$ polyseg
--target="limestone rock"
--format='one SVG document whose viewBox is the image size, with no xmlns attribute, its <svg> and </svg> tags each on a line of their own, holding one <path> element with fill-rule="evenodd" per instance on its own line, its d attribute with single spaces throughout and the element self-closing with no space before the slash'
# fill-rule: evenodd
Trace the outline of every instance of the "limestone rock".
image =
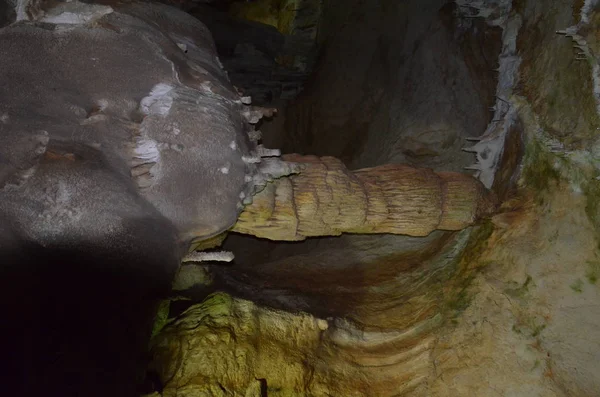
<svg viewBox="0 0 600 397">
<path fill-rule="evenodd" d="M 305 385 L 311 381 L 310 355 L 317 349 L 322 331 L 319 321 L 308 315 L 297 315 L 260 308 L 250 302 L 236 300 L 224 294 L 215 294 L 199 305 L 192 306 L 170 325 L 166 327 L 154 343 L 153 348 L 155 367 L 164 384 L 163 397 L 175 396 L 216 395 L 232 395 L 237 396 L 252 395 L 266 387 L 269 394 L 281 391 L 279 395 L 301 395 L 305 390 Z"/>
<path fill-rule="evenodd" d="M 331 330 L 332 322 L 302 313 L 288 313 L 257 306 L 251 302 L 232 298 L 225 294 L 220 293 L 211 296 L 202 303 L 191 307 L 166 327 L 155 340 L 152 349 L 154 356 L 153 370 L 158 373 L 164 387 L 162 397 L 181 396 L 295 396 L 308 395 L 323 397 L 332 395 L 354 397 L 369 395 L 387 397 L 414 390 L 426 377 L 428 358 L 434 340 L 427 337 L 415 344 L 413 338 L 423 334 L 423 329 L 415 328 L 408 332 L 366 333 L 343 321 Z M 388 355 L 391 346 L 404 346 L 404 353 L 392 356 Z"/>
<path fill-rule="evenodd" d="M 416 236 L 425 236 L 436 230 L 460 230 L 493 213 L 497 205 L 495 195 L 487 191 L 475 178 L 457 173 L 444 172 L 436 173 L 431 170 L 393 164 L 350 172 L 337 158 L 325 157 L 286 155 L 285 160 L 305 166 L 299 174 L 288 179 L 278 180 L 269 185 L 253 199 L 253 204 L 246 207 L 232 230 L 274 240 L 300 240 L 313 236 L 336 235 L 343 233 L 389 233 Z"/>
<path fill-rule="evenodd" d="M 200 286 L 209 285 L 212 281 L 212 277 L 205 267 L 201 265 L 191 264 L 187 264 L 180 267 L 173 283 L 173 291 L 183 291 L 191 288 L 195 286 Z"/>
</svg>

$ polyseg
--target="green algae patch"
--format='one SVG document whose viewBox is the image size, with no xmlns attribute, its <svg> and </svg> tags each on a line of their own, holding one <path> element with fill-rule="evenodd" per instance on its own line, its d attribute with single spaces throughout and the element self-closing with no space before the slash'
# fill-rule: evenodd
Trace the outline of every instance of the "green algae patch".
<svg viewBox="0 0 600 397">
<path fill-rule="evenodd" d="M 291 34 L 292 32 L 298 6 L 298 0 L 259 0 L 250 2 L 238 2 L 231 5 L 230 13 L 239 18 L 262 23 L 277 28 L 282 34 Z"/>
<path fill-rule="evenodd" d="M 525 300 L 530 293 L 532 285 L 534 287 L 533 278 L 528 274 L 525 280 L 522 284 L 513 287 L 505 288 L 504 292 L 506 295 L 519 300 Z"/>
<path fill-rule="evenodd" d="M 444 311 L 449 319 L 454 319 L 464 311 L 470 304 L 474 294 L 470 289 L 472 282 L 479 273 L 477 272 L 489 264 L 481 259 L 482 254 L 488 247 L 488 241 L 494 230 L 494 227 L 491 221 L 487 221 L 473 229 L 464 249 L 457 258 L 453 266 L 456 272 L 450 281 L 446 291 L 448 298 L 445 304 Z"/>
<path fill-rule="evenodd" d="M 582 293 L 584 284 L 582 280 L 580 279 L 576 279 L 570 286 L 570 287 L 574 292 L 578 293 Z"/>
<path fill-rule="evenodd" d="M 588 218 L 595 230 L 596 238 L 598 245 L 598 249 L 600 252 L 600 182 L 595 177 L 583 187 L 583 191 L 586 197 L 586 202 L 585 211 Z M 592 278 L 597 279 L 597 275 Z M 597 271 L 592 274 L 596 275 Z"/>
<path fill-rule="evenodd" d="M 561 171 L 555 167 L 555 156 L 547 151 L 545 144 L 540 140 L 536 138 L 532 138 L 526 148 L 523 166 L 522 177 L 525 185 L 531 188 L 539 197 L 541 193 L 545 193 L 549 191 L 551 187 L 557 186 L 561 179 Z"/>
<path fill-rule="evenodd" d="M 594 285 L 597 283 L 598 279 L 600 276 L 600 261 L 588 261 L 587 263 L 588 267 L 586 273 L 586 279 L 587 279 L 589 283 Z"/>
<path fill-rule="evenodd" d="M 512 326 L 512 330 L 516 333 L 528 337 L 534 338 L 538 338 L 542 332 L 547 328 L 547 324 L 537 319 L 529 318 L 525 320 L 520 320 Z"/>
<path fill-rule="evenodd" d="M 154 338 L 164 327 L 168 322 L 168 318 L 170 309 L 170 305 L 171 301 L 168 299 L 161 301 L 158 306 L 157 312 L 155 316 L 151 337 Z"/>
</svg>

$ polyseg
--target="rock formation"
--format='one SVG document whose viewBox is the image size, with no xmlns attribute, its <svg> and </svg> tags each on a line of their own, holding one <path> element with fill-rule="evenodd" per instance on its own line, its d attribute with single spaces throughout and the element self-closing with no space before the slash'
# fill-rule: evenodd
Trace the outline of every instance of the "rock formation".
<svg viewBox="0 0 600 397">
<path fill-rule="evenodd" d="M 0 246 L 2 309 L 9 321 L 0 336 L 9 365 L 3 374 L 3 389 L 16 395 L 159 396 L 591 396 L 600 388 L 594 365 L 600 356 L 600 316 L 596 316 L 600 219 L 598 202 L 600 106 L 596 0 L 568 4 L 553 0 L 361 1 L 258 0 L 254 2 L 164 0 L 171 5 L 128 0 L 74 1 L 23 1 L 0 3 Z"/>
<path fill-rule="evenodd" d="M 251 214 L 272 191 L 281 199 L 288 174 L 302 173 L 292 181 L 294 199 L 309 193 L 329 202 L 314 208 L 325 227 L 333 218 L 332 208 L 366 216 L 366 222 L 352 222 L 339 218 L 338 225 L 311 231 L 308 217 L 282 219 L 280 223 L 298 223 L 298 236 L 365 232 L 425 235 L 437 228 L 456 230 L 467 226 L 496 209 L 482 185 L 470 177 L 397 166 L 349 174 L 341 164 L 325 159 L 322 164 L 337 164 L 337 173 L 322 174 L 323 167 L 311 166 L 301 169 L 297 162 L 309 163 L 309 158 L 287 163 L 276 158 L 280 153 L 256 144 L 261 135 L 251 127 L 273 110 L 255 107 L 232 87 L 218 59 L 210 33 L 200 21 L 172 7 L 152 3 L 103 1 L 99 3 L 26 1 L 16 3 L 0 31 L 0 73 L 3 77 L 0 134 L 0 214 L 4 222 L 0 250 L 5 261 L 4 293 L 30 295 L 23 305 L 6 308 L 16 320 L 28 315 L 44 324 L 39 330 L 26 318 L 9 327 L 5 340 L 15 338 L 25 343 L 15 343 L 8 388 L 22 394 L 133 395 L 138 377 L 142 354 L 157 300 L 164 295 L 181 259 L 192 245 L 228 230 L 257 192 L 265 192 L 244 213 Z M 247 215 L 234 230 L 261 230 L 261 218 L 252 223 Z M 364 195 L 354 195 L 342 185 L 362 184 Z M 99 371 L 107 374 L 99 388 L 90 374 Z M 296 202 L 298 214 L 310 210 L 310 201 Z M 108 336 L 104 343 L 92 344 L 89 339 L 104 334 Z M 274 227 L 274 238 L 286 239 L 288 233 Z M 68 338 L 81 321 L 80 338 Z M 327 199 L 322 192 L 332 189 L 341 189 Z M 111 362 L 117 359 L 119 349 L 124 351 L 115 367 Z M 53 314 L 59 301 L 63 312 Z M 49 367 L 45 360 L 61 363 Z"/>
<path fill-rule="evenodd" d="M 244 209 L 232 231 L 275 240 L 302 240 L 308 237 L 338 235 L 344 232 L 361 234 L 386 233 L 414 236 L 426 236 L 435 230 L 462 230 L 496 211 L 496 199 L 480 182 L 467 175 L 449 172 L 434 173 L 431 169 L 421 169 L 403 165 L 388 165 L 351 172 L 337 159 L 329 157 L 321 158 L 306 156 L 286 156 L 285 160 L 304 165 L 299 175 L 276 180 L 255 196 L 252 204 Z"/>
<path fill-rule="evenodd" d="M 368 2 L 326 3 L 320 40 L 326 43 L 314 77 L 307 82 L 305 92 L 279 112 L 279 121 L 262 126 L 267 144 L 296 152 L 341 157 L 350 169 L 375 168 L 389 162 L 405 162 L 443 172 L 469 166 L 469 152 L 476 156 L 475 175 L 504 202 L 491 222 L 456 233 L 435 231 L 425 237 L 346 235 L 281 244 L 230 234 L 223 246 L 237 253 L 233 267 L 205 264 L 204 269 L 213 276 L 213 286 L 203 286 L 205 292 L 226 289 L 234 296 L 210 295 L 202 303 L 171 304 L 170 320 L 153 342 L 154 369 L 161 376 L 164 395 L 203 393 L 210 395 L 476 396 L 501 395 L 536 396 L 595 396 L 600 380 L 593 370 L 599 356 L 597 303 L 598 247 L 598 117 L 596 92 L 597 14 L 594 0 L 569 4 L 551 1 Z M 293 201 L 291 195 L 277 199 L 263 190 L 233 230 L 244 231 L 246 215 L 273 227 L 278 220 L 301 218 L 274 204 Z M 350 182 L 355 175 L 327 157 L 309 157 L 322 186 L 328 185 L 327 172 L 344 174 Z M 311 222 L 307 233 L 322 234 L 324 229 L 339 231 L 343 229 Z M 293 182 L 277 181 L 272 191 L 293 192 Z M 292 222 L 279 230 L 295 232 L 296 223 Z M 303 239 L 302 233 L 289 233 L 288 240 Z M 467 154 L 457 151 L 470 140 Z M 179 293 L 200 300 L 188 290 Z M 308 176 L 299 173 L 289 181 Z"/>
</svg>

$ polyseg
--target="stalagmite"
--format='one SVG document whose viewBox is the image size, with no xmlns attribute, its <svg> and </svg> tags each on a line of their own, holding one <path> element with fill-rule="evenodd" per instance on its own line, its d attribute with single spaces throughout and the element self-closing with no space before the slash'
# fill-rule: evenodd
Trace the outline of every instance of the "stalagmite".
<svg viewBox="0 0 600 397">
<path fill-rule="evenodd" d="M 425 236 L 435 230 L 461 230 L 495 211 L 497 198 L 476 179 L 463 174 L 450 172 L 436 172 L 426 168 L 415 168 L 407 165 L 391 164 L 355 171 L 348 170 L 339 159 L 328 157 L 285 155 L 285 161 L 302 164 L 306 167 L 300 174 L 275 180 L 253 198 L 253 203 L 244 209 L 232 231 L 274 240 L 298 241 L 313 236 L 339 235 L 343 233 L 386 233 L 416 236 Z"/>
</svg>

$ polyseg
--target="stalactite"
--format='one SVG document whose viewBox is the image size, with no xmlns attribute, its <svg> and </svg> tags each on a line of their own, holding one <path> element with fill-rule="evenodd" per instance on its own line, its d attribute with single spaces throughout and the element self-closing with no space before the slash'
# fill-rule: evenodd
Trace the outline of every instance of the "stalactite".
<svg viewBox="0 0 600 397">
<path fill-rule="evenodd" d="M 276 180 L 255 196 L 252 204 L 247 206 L 240 216 L 232 231 L 275 240 L 297 241 L 313 236 L 338 235 L 344 233 L 386 233 L 416 236 L 425 236 L 435 230 L 460 230 L 493 213 L 496 207 L 496 198 L 476 179 L 459 173 L 447 172 L 437 173 L 430 169 L 412 167 L 407 165 L 391 164 L 350 172 L 339 159 L 328 157 L 286 155 L 284 160 L 305 165 L 304 170 L 300 174 Z"/>
</svg>

